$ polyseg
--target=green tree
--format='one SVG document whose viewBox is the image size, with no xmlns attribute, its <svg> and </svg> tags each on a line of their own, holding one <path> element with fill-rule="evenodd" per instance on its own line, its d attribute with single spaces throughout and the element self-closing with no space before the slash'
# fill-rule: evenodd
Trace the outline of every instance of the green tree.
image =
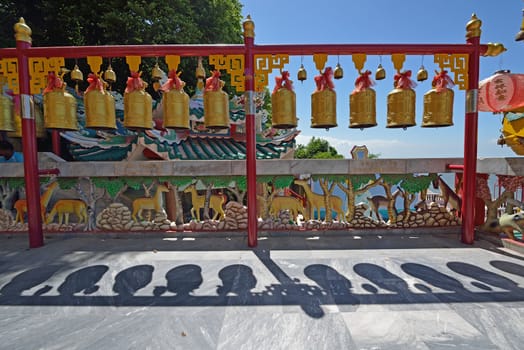
<svg viewBox="0 0 524 350">
<path fill-rule="evenodd" d="M 238 0 L 147 0 L 70 1 L 66 0 L 0 0 L 0 7 L 0 47 L 15 47 L 13 26 L 21 16 L 32 29 L 33 46 L 66 46 L 111 45 L 178 44 L 205 44 L 228 43 L 233 44 L 242 42 L 242 6 Z M 198 61 L 193 57 L 182 60 L 179 69 L 183 72 L 181 78 L 186 82 L 188 87 L 196 87 L 195 69 Z M 112 61 L 112 66 L 117 75 L 118 80 L 114 88 L 122 93 L 129 73 L 127 65 L 122 58 L 117 58 Z M 148 81 L 150 69 L 156 62 L 155 58 L 143 59 L 141 69 L 144 73 L 144 79 Z M 84 59 L 77 61 L 85 76 L 90 72 Z M 69 60 L 65 64 L 70 68 L 76 63 Z M 164 63 L 160 60 L 161 68 L 167 69 Z M 104 70 L 109 60 L 105 60 Z"/>
<path fill-rule="evenodd" d="M 338 154 L 337 150 L 332 146 L 330 145 L 328 141 L 320 138 L 313 137 L 305 146 L 301 144 L 298 145 L 295 151 L 295 159 L 340 159 L 344 158 L 343 155 Z"/>
</svg>

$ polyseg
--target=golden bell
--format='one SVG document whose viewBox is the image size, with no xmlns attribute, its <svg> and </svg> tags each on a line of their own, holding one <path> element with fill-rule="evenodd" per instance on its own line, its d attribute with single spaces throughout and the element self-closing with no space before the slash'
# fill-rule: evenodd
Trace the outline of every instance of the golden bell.
<svg viewBox="0 0 524 350">
<path fill-rule="evenodd" d="M 336 94 L 334 90 L 325 89 L 327 90 L 318 91 L 314 92 L 311 96 L 311 111 L 312 109 L 311 126 L 313 128 L 326 128 L 326 129 L 337 126 L 336 115 Z"/>
<path fill-rule="evenodd" d="M 424 81 L 428 79 L 428 73 L 424 66 L 421 66 L 421 67 L 417 73 L 417 81 L 421 81 L 420 82 Z"/>
<path fill-rule="evenodd" d="M 76 82 L 83 81 L 83 74 L 81 70 L 79 69 L 78 65 L 75 64 L 74 69 L 70 72 L 70 76 L 72 80 Z"/>
<path fill-rule="evenodd" d="M 124 126 L 129 129 L 138 131 L 146 129 L 150 129 L 153 127 L 152 108 L 152 99 L 151 95 L 142 89 L 124 93 Z"/>
<path fill-rule="evenodd" d="M 152 70 L 151 75 L 151 76 L 153 80 L 156 79 L 160 80 L 161 79 L 165 76 L 165 74 L 162 69 L 161 70 L 158 64 L 159 63 L 156 63 Z"/>
<path fill-rule="evenodd" d="M 279 129 L 286 129 L 293 128 L 297 126 L 296 108 L 296 96 L 295 92 L 289 89 L 285 88 L 281 88 L 274 92 L 273 92 L 271 96 L 272 110 L 272 127 Z"/>
<path fill-rule="evenodd" d="M 437 92 L 436 89 L 432 89 L 424 95 L 423 120 L 421 127 L 438 127 L 453 126 L 453 105 L 454 93 L 452 89 L 446 88 L 441 92 Z"/>
<path fill-rule="evenodd" d="M 343 69 L 340 65 L 338 62 L 334 70 L 334 79 L 339 79 L 343 78 Z"/>
<path fill-rule="evenodd" d="M 172 90 L 165 92 L 162 97 L 163 119 L 163 124 L 165 128 L 184 130 L 190 128 L 189 121 L 190 116 L 189 101 L 190 99 L 188 94 L 182 89 L 178 90 L 173 88 Z"/>
<path fill-rule="evenodd" d="M 116 124 L 115 101 L 111 94 L 104 90 L 103 92 L 97 89 L 93 89 L 84 94 L 84 100 L 86 119 L 86 127 L 93 129 L 116 129 Z"/>
<path fill-rule="evenodd" d="M 379 64 L 377 69 L 375 73 L 375 80 L 382 80 L 386 78 L 386 72 L 384 68 L 383 68 L 381 64 Z"/>
<path fill-rule="evenodd" d="M 407 128 L 416 125 L 415 120 L 415 91 L 412 89 L 400 89 L 396 88 L 390 92 L 387 97 L 387 128 Z"/>
<path fill-rule="evenodd" d="M 77 119 L 77 104 L 76 100 L 72 95 L 65 91 L 65 83 L 63 88 L 55 89 L 52 91 L 45 93 L 43 97 L 44 109 L 44 124 L 46 128 L 64 130 L 78 130 Z"/>
<path fill-rule="evenodd" d="M 228 94 L 221 90 L 216 91 L 204 91 L 204 121 L 205 127 L 212 129 L 222 129 L 229 128 L 229 101 Z"/>
<path fill-rule="evenodd" d="M 47 134 L 46 130 L 44 126 L 44 122 L 42 109 L 39 105 L 32 103 L 35 118 L 36 128 L 36 138 L 46 138 Z M 13 120 L 14 122 L 15 130 L 7 133 L 9 137 L 18 138 L 22 137 L 22 119 L 20 115 L 20 111 L 15 106 L 14 111 L 14 116 Z"/>
<path fill-rule="evenodd" d="M 303 81 L 307 79 L 307 72 L 302 63 L 301 66 L 298 71 L 297 75 L 297 79 L 300 81 Z"/>
<path fill-rule="evenodd" d="M 103 78 L 107 83 L 112 84 L 116 82 L 116 74 L 113 70 L 111 65 L 109 63 L 109 65 L 104 73 Z"/>
<path fill-rule="evenodd" d="M 360 91 L 350 94 L 350 121 L 349 128 L 359 128 L 361 129 L 375 126 L 377 125 L 376 118 L 376 92 L 371 88 L 367 88 Z"/>
<path fill-rule="evenodd" d="M 3 95 L 0 95 L 0 131 L 14 131 L 15 127 L 13 118 L 14 112 L 14 107 L 11 99 Z"/>
</svg>

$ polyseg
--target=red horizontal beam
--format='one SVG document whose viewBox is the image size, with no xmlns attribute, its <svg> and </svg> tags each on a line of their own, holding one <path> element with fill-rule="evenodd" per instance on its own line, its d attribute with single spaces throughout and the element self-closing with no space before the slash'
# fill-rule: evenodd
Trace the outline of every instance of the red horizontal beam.
<svg viewBox="0 0 524 350">
<path fill-rule="evenodd" d="M 206 56 L 214 54 L 232 55 L 245 53 L 245 45 L 237 44 L 226 45 L 220 44 L 218 45 L 129 45 L 85 46 L 41 47 L 32 47 L 22 51 L 28 57 L 50 57 L 83 58 L 88 56 L 117 57 L 131 56 L 152 57 L 169 55 L 190 56 Z M 445 54 L 472 54 L 474 49 L 471 44 L 279 44 L 277 45 L 255 45 L 252 50 L 252 54 L 273 54 L 306 55 L 317 53 L 344 55 L 349 55 L 359 53 L 365 53 L 369 55 L 383 55 L 401 53 L 408 55 Z M 0 58 L 16 57 L 16 49 L 12 48 L 0 49 Z M 480 51 L 481 55 L 487 51 L 487 45 L 480 45 Z"/>
<path fill-rule="evenodd" d="M 458 164 L 447 164 L 446 167 L 447 169 L 452 170 L 456 170 L 463 171 L 464 169 L 464 165 Z"/>
<path fill-rule="evenodd" d="M 57 168 L 52 168 L 48 169 L 39 169 L 38 171 L 38 175 L 58 175 L 60 174 L 60 170 Z"/>
</svg>

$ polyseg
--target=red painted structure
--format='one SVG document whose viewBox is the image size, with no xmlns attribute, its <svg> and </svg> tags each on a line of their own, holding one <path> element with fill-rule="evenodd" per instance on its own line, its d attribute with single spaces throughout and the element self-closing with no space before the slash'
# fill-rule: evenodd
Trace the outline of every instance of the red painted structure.
<svg viewBox="0 0 524 350">
<path fill-rule="evenodd" d="M 466 99 L 462 211 L 463 215 L 462 232 L 462 242 L 472 245 L 474 237 L 474 213 L 477 149 L 477 140 L 478 116 L 477 105 L 479 70 L 479 57 L 488 53 L 489 44 L 480 44 L 480 21 L 474 16 L 468 24 L 467 43 L 463 44 L 335 44 L 255 45 L 254 40 L 254 25 L 249 16 L 244 23 L 244 45 L 152 45 L 61 47 L 31 47 L 30 41 L 17 40 L 16 49 L 0 49 L 0 58 L 17 57 L 18 63 L 20 90 L 22 101 L 23 150 L 25 159 L 24 165 L 26 188 L 28 195 L 29 235 L 30 247 L 38 247 L 43 245 L 42 223 L 39 213 L 40 202 L 35 124 L 34 116 L 30 112 L 29 78 L 28 57 L 49 57 L 82 58 L 87 56 L 122 57 L 135 55 L 143 57 L 155 57 L 168 55 L 191 56 L 203 56 L 215 54 L 228 55 L 244 55 L 245 91 L 249 98 L 254 90 L 254 76 L 255 68 L 254 55 L 265 54 L 311 55 L 317 53 L 337 55 L 350 55 L 360 53 L 371 55 L 385 55 L 399 53 L 410 55 L 453 54 L 465 54 L 469 56 L 468 78 L 469 84 Z M 250 102 L 246 107 L 246 125 L 247 155 L 246 164 L 248 211 L 248 244 L 251 248 L 257 245 L 256 186 L 256 144 L 254 106 L 252 99 L 246 98 Z M 54 145 L 54 150 L 58 151 L 58 145 Z"/>
</svg>

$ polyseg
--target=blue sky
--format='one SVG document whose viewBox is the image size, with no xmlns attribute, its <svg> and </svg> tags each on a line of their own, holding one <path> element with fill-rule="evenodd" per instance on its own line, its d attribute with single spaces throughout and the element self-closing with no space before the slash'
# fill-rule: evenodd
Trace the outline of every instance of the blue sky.
<svg viewBox="0 0 524 350">
<path fill-rule="evenodd" d="M 482 22 L 481 43 L 500 42 L 509 50 L 497 57 L 480 57 L 480 81 L 501 69 L 509 69 L 513 73 L 524 73 L 524 43 L 513 40 L 520 29 L 524 0 L 441 0 L 437 1 L 411 0 L 392 1 L 388 0 L 347 1 L 325 0 L 321 1 L 303 0 L 244 0 L 242 12 L 245 18 L 249 13 L 255 24 L 255 44 L 296 44 L 409 43 L 435 43 L 450 44 L 465 43 L 465 26 L 474 12 Z M 403 68 L 412 70 L 415 76 L 422 63 L 429 72 L 429 79 L 418 84 L 415 90 L 417 95 L 416 118 L 417 126 L 406 129 L 386 129 L 386 95 L 391 91 L 395 72 L 389 56 L 368 56 L 364 67 L 374 72 L 381 61 L 387 72 L 387 78 L 376 82 L 375 88 L 377 95 L 377 120 L 378 126 L 362 130 L 349 128 L 349 95 L 354 88 L 354 82 L 358 75 L 350 56 L 329 56 L 326 66 L 335 67 L 338 61 L 344 69 L 344 79 L 335 80 L 335 90 L 337 94 L 337 127 L 328 130 L 310 128 L 310 95 L 315 89 L 313 77 L 318 74 L 311 56 L 298 57 L 292 56 L 289 64 L 283 69 L 290 71 L 296 92 L 300 134 L 297 142 L 305 144 L 313 136 L 326 139 L 348 159 L 353 145 L 366 145 L 371 153 L 380 154 L 380 158 L 410 158 L 463 157 L 465 92 L 455 87 L 454 114 L 454 126 L 441 128 L 421 128 L 423 94 L 430 90 L 433 73 L 438 67 L 431 56 L 408 56 Z M 509 147 L 496 145 L 500 133 L 502 116 L 479 111 L 478 157 L 512 157 L 516 156 Z M 309 79 L 301 83 L 296 78 L 296 73 L 302 61 L 307 70 Z M 274 88 L 274 74 L 270 79 L 269 89 Z"/>
</svg>

